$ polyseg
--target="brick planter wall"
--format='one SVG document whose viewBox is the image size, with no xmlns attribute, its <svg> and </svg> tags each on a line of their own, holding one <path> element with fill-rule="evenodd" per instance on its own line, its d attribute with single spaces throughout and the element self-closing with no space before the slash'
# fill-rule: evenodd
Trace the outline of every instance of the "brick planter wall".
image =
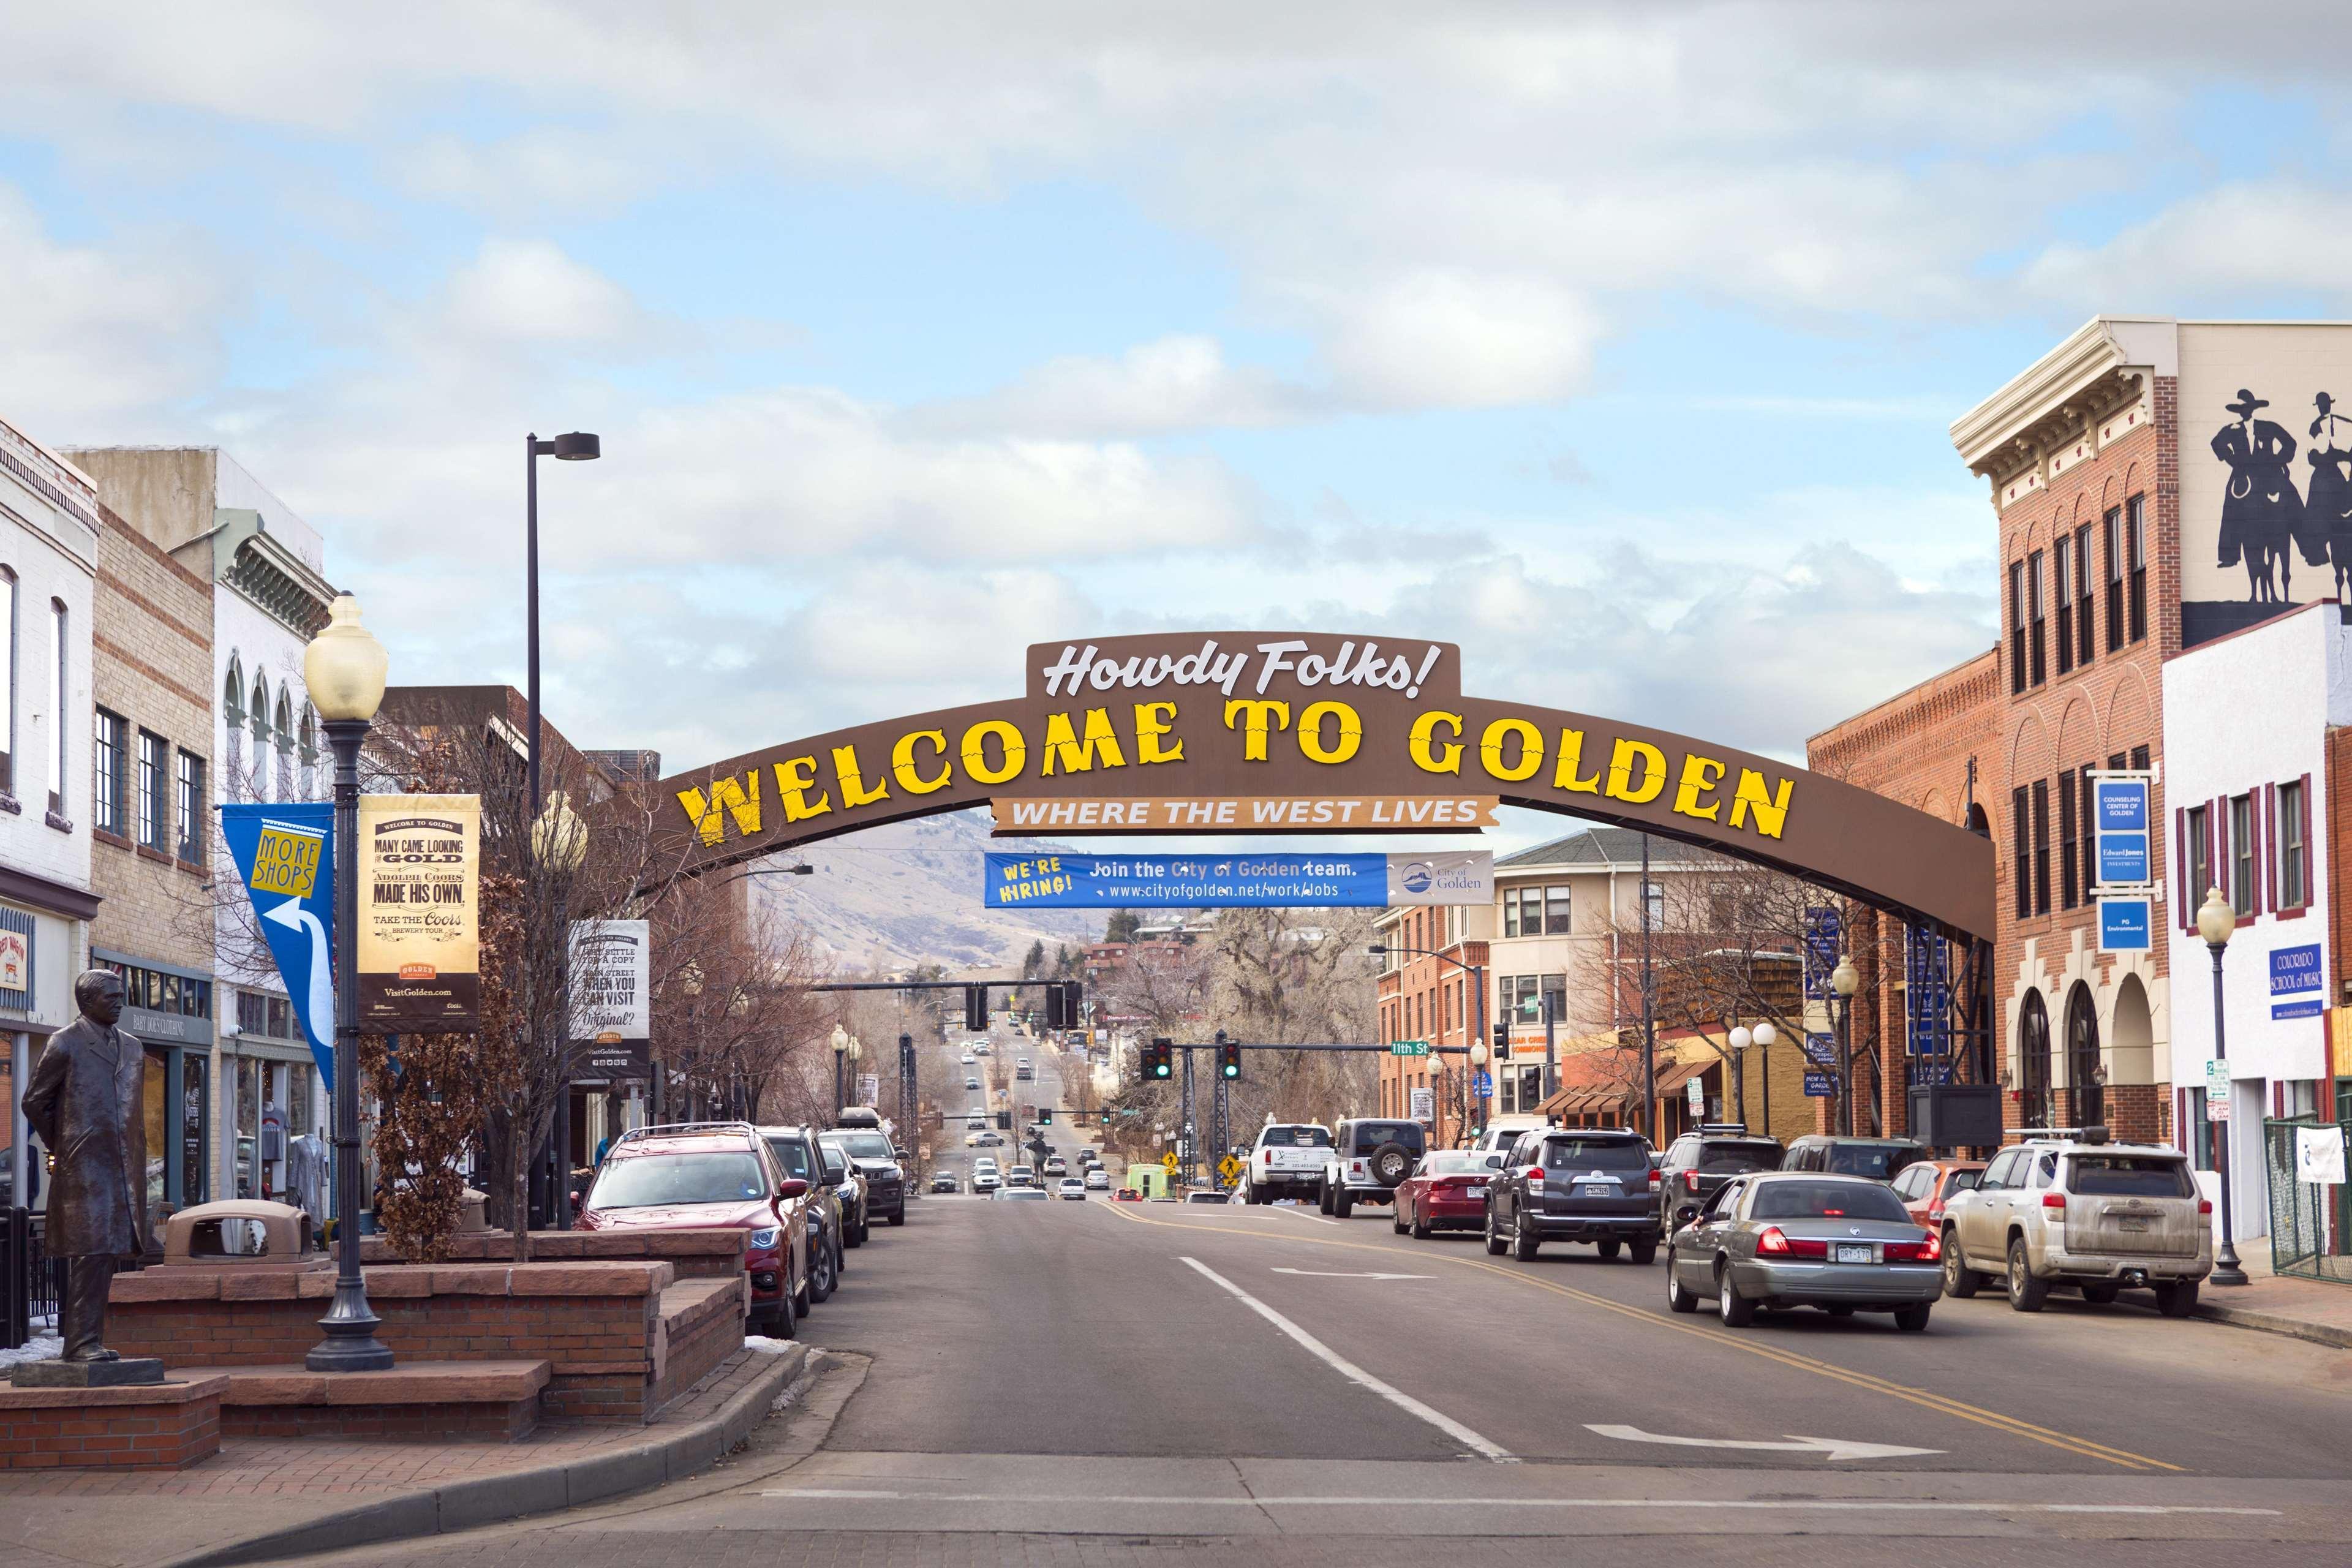
<svg viewBox="0 0 2352 1568">
<path fill-rule="evenodd" d="M 213 1377 L 149 1386 L 92 1389 L 18 1389 L 0 1384 L 0 1469 L 74 1468 L 181 1469 L 216 1454 L 221 1436 L 221 1399 L 226 1379 Z"/>
<path fill-rule="evenodd" d="M 740 1228 L 718 1227 L 696 1229 L 533 1232 L 530 1238 L 531 1263 L 572 1262 L 660 1261 L 670 1263 L 678 1278 L 716 1278 L 742 1273 L 743 1232 Z M 485 1231 L 454 1237 L 446 1265 L 475 1262 L 512 1265 L 513 1237 L 508 1231 Z M 373 1236 L 362 1239 L 362 1258 L 368 1268 L 403 1263 L 384 1237 Z"/>
</svg>

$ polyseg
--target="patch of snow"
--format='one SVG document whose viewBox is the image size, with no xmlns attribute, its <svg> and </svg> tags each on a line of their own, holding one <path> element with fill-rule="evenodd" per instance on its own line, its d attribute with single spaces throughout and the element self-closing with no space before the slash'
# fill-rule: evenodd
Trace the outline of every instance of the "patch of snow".
<svg viewBox="0 0 2352 1568">
<path fill-rule="evenodd" d="M 766 1336 L 747 1334 L 742 1343 L 745 1349 L 761 1353 L 773 1354 L 788 1353 L 798 1348 L 797 1342 L 777 1339 Z"/>
<path fill-rule="evenodd" d="M 61 1338 L 54 1332 L 38 1333 L 24 1346 L 14 1350 L 0 1349 L 0 1369 L 5 1369 L 20 1363 L 54 1359 L 61 1354 L 62 1347 Z"/>
</svg>

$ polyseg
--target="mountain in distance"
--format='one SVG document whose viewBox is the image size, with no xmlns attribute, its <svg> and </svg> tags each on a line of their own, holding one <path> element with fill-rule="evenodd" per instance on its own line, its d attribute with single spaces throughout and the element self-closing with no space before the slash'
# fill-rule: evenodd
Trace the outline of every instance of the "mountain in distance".
<svg viewBox="0 0 2352 1568">
<path fill-rule="evenodd" d="M 951 972 L 1018 968 L 1033 942 L 1043 941 L 1049 957 L 1058 943 L 1075 948 L 1100 940 L 1108 916 L 1093 910 L 985 909 L 982 903 L 985 854 L 989 849 L 1050 854 L 1070 847 L 1034 839 L 992 839 L 992 816 L 982 808 L 881 826 L 829 839 L 762 863 L 781 867 L 803 858 L 816 868 L 812 876 L 762 876 L 751 881 L 759 906 L 803 926 L 819 952 L 841 968 L 892 972 L 936 963 Z"/>
</svg>

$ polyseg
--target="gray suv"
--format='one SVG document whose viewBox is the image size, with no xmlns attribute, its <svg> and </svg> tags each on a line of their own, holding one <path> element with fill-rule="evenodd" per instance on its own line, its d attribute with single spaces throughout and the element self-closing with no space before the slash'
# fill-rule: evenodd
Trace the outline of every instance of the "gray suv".
<svg viewBox="0 0 2352 1568">
<path fill-rule="evenodd" d="M 1662 1232 L 1657 1181 L 1646 1139 L 1629 1129 L 1561 1128 L 1524 1133 L 1507 1155 L 1506 1166 L 1488 1182 L 1484 1221 L 1485 1246 L 1491 1256 L 1511 1251 L 1520 1260 L 1533 1259 L 1543 1241 L 1590 1242 L 1604 1258 L 1628 1249 L 1633 1262 L 1646 1266 L 1654 1261 Z"/>
</svg>

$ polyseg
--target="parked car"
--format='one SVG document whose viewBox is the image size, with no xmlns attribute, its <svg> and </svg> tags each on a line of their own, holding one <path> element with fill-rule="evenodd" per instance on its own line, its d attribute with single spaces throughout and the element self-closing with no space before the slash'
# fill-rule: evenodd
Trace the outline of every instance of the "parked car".
<svg viewBox="0 0 2352 1568">
<path fill-rule="evenodd" d="M 1937 1158 L 1913 1162 L 1898 1173 L 1892 1184 L 1914 1221 L 1939 1231 L 1949 1203 L 1958 1194 L 1974 1188 L 1988 1163 L 1979 1161 Z"/>
<path fill-rule="evenodd" d="M 808 1182 L 785 1176 L 767 1144 L 750 1124 L 700 1123 L 644 1127 L 626 1131 L 608 1150 L 577 1219 L 583 1230 L 667 1229 L 735 1227 L 744 1231 L 744 1263 L 751 1288 L 746 1321 L 756 1331 L 787 1337 L 809 1305 Z"/>
<path fill-rule="evenodd" d="M 1775 1139 L 1749 1134 L 1743 1123 L 1704 1124 L 1696 1131 L 1674 1140 L 1658 1162 L 1662 1229 L 1666 1234 L 1695 1217 L 1709 1196 L 1733 1174 L 1781 1168 L 1785 1148 Z"/>
<path fill-rule="evenodd" d="M 1808 1135 L 1791 1142 L 1780 1167 L 1785 1171 L 1851 1174 L 1889 1182 L 1906 1165 L 1927 1156 L 1926 1147 L 1914 1140 L 1819 1135 Z"/>
<path fill-rule="evenodd" d="M 2125 1288 L 2148 1288 L 2164 1316 L 2189 1317 L 2214 1261 L 2210 1205 L 2200 1196 L 2185 1154 L 2175 1149 L 2065 1137 L 2032 1140 L 2001 1151 L 1990 1161 L 1975 1186 L 1948 1201 L 1942 1233 L 1945 1285 L 1954 1297 L 1972 1297 L 1990 1274 L 2004 1278 L 2011 1306 L 2021 1312 L 2040 1310 L 2053 1285 L 2071 1286 L 2091 1303 L 2112 1303 Z"/>
<path fill-rule="evenodd" d="M 1468 1152 L 1486 1153 L 1508 1152 L 1526 1131 L 1542 1130 L 1549 1123 L 1540 1116 L 1513 1114 L 1495 1117 L 1474 1137 L 1466 1147 Z"/>
<path fill-rule="evenodd" d="M 1591 1242 L 1602 1258 L 1613 1258 L 1626 1248 L 1634 1263 L 1646 1266 L 1654 1259 L 1662 1232 L 1656 1179 L 1646 1139 L 1629 1129 L 1560 1128 L 1523 1133 L 1488 1184 L 1482 1221 L 1487 1252 L 1499 1257 L 1507 1249 L 1521 1260 L 1532 1259 L 1544 1241 Z"/>
<path fill-rule="evenodd" d="M 825 1301 L 837 1287 L 845 1252 L 845 1215 L 836 1184 L 824 1180 L 825 1167 L 814 1129 L 801 1126 L 772 1126 L 758 1130 L 786 1177 L 809 1183 L 809 1200 L 806 1205 L 810 1232 L 811 1277 L 810 1298 L 813 1303 Z"/>
<path fill-rule="evenodd" d="M 820 1133 L 820 1142 L 841 1152 L 867 1181 L 867 1219 L 883 1219 L 893 1225 L 903 1225 L 905 1218 L 905 1173 L 888 1137 L 878 1130 L 865 1130 L 843 1126 Z"/>
<path fill-rule="evenodd" d="M 1065 1177 L 1056 1184 L 1056 1195 L 1062 1199 L 1072 1201 L 1084 1201 L 1087 1192 L 1086 1184 L 1079 1178 Z"/>
<path fill-rule="evenodd" d="M 936 1194 L 958 1194 L 961 1192 L 960 1179 L 951 1173 L 942 1172 L 934 1174 L 930 1181 L 929 1191 Z"/>
<path fill-rule="evenodd" d="M 1321 1196 L 1325 1164 L 1333 1140 L 1329 1130 L 1317 1123 L 1277 1123 L 1270 1120 L 1263 1126 L 1246 1159 L 1242 1188 L 1244 1203 L 1264 1205 L 1286 1197 Z"/>
<path fill-rule="evenodd" d="M 1347 1218 L 1357 1202 L 1391 1203 L 1395 1190 L 1408 1176 L 1425 1151 L 1425 1133 L 1420 1123 L 1408 1121 L 1352 1119 L 1340 1121 L 1333 1130 L 1331 1145 L 1324 1160 L 1321 1198 L 1325 1213 Z"/>
<path fill-rule="evenodd" d="M 1717 1190 L 1694 1222 L 1677 1230 L 1667 1241 L 1668 1306 L 1675 1312 L 1694 1313 L 1699 1298 L 1713 1296 L 1727 1327 L 1744 1327 L 1761 1308 L 1815 1307 L 1843 1317 L 1856 1311 L 1891 1312 L 1899 1330 L 1924 1331 L 1943 1283 L 1939 1238 L 1912 1222 L 1899 1199 L 1883 1182 L 1864 1176 L 1776 1172 L 1737 1176 Z"/>
<path fill-rule="evenodd" d="M 865 1177 L 839 1150 L 827 1146 L 820 1137 L 818 1143 L 826 1182 L 834 1189 L 842 1205 L 844 1216 L 844 1241 L 846 1248 L 862 1246 L 870 1235 L 870 1223 L 867 1214 L 867 1184 Z"/>
<path fill-rule="evenodd" d="M 1409 1232 L 1417 1239 L 1427 1239 L 1435 1229 L 1479 1229 L 1483 1222 L 1487 1184 L 1503 1165 L 1502 1154 L 1444 1151 L 1426 1154 L 1412 1175 L 1396 1189 L 1391 1226 L 1399 1234 Z"/>
<path fill-rule="evenodd" d="M 1049 1198 L 1044 1189 L 1033 1186 L 1008 1185 L 998 1189 L 994 1195 L 999 1200 L 1007 1199 L 1045 1201 Z"/>
<path fill-rule="evenodd" d="M 1090 1191 L 1107 1191 L 1110 1187 L 1108 1171 L 1099 1164 L 1087 1168 L 1083 1178 L 1084 1185 Z"/>
<path fill-rule="evenodd" d="M 1229 1203 L 1229 1194 L 1223 1190 L 1193 1190 L 1185 1194 L 1184 1202 L 1192 1205 L 1220 1205 Z"/>
</svg>

